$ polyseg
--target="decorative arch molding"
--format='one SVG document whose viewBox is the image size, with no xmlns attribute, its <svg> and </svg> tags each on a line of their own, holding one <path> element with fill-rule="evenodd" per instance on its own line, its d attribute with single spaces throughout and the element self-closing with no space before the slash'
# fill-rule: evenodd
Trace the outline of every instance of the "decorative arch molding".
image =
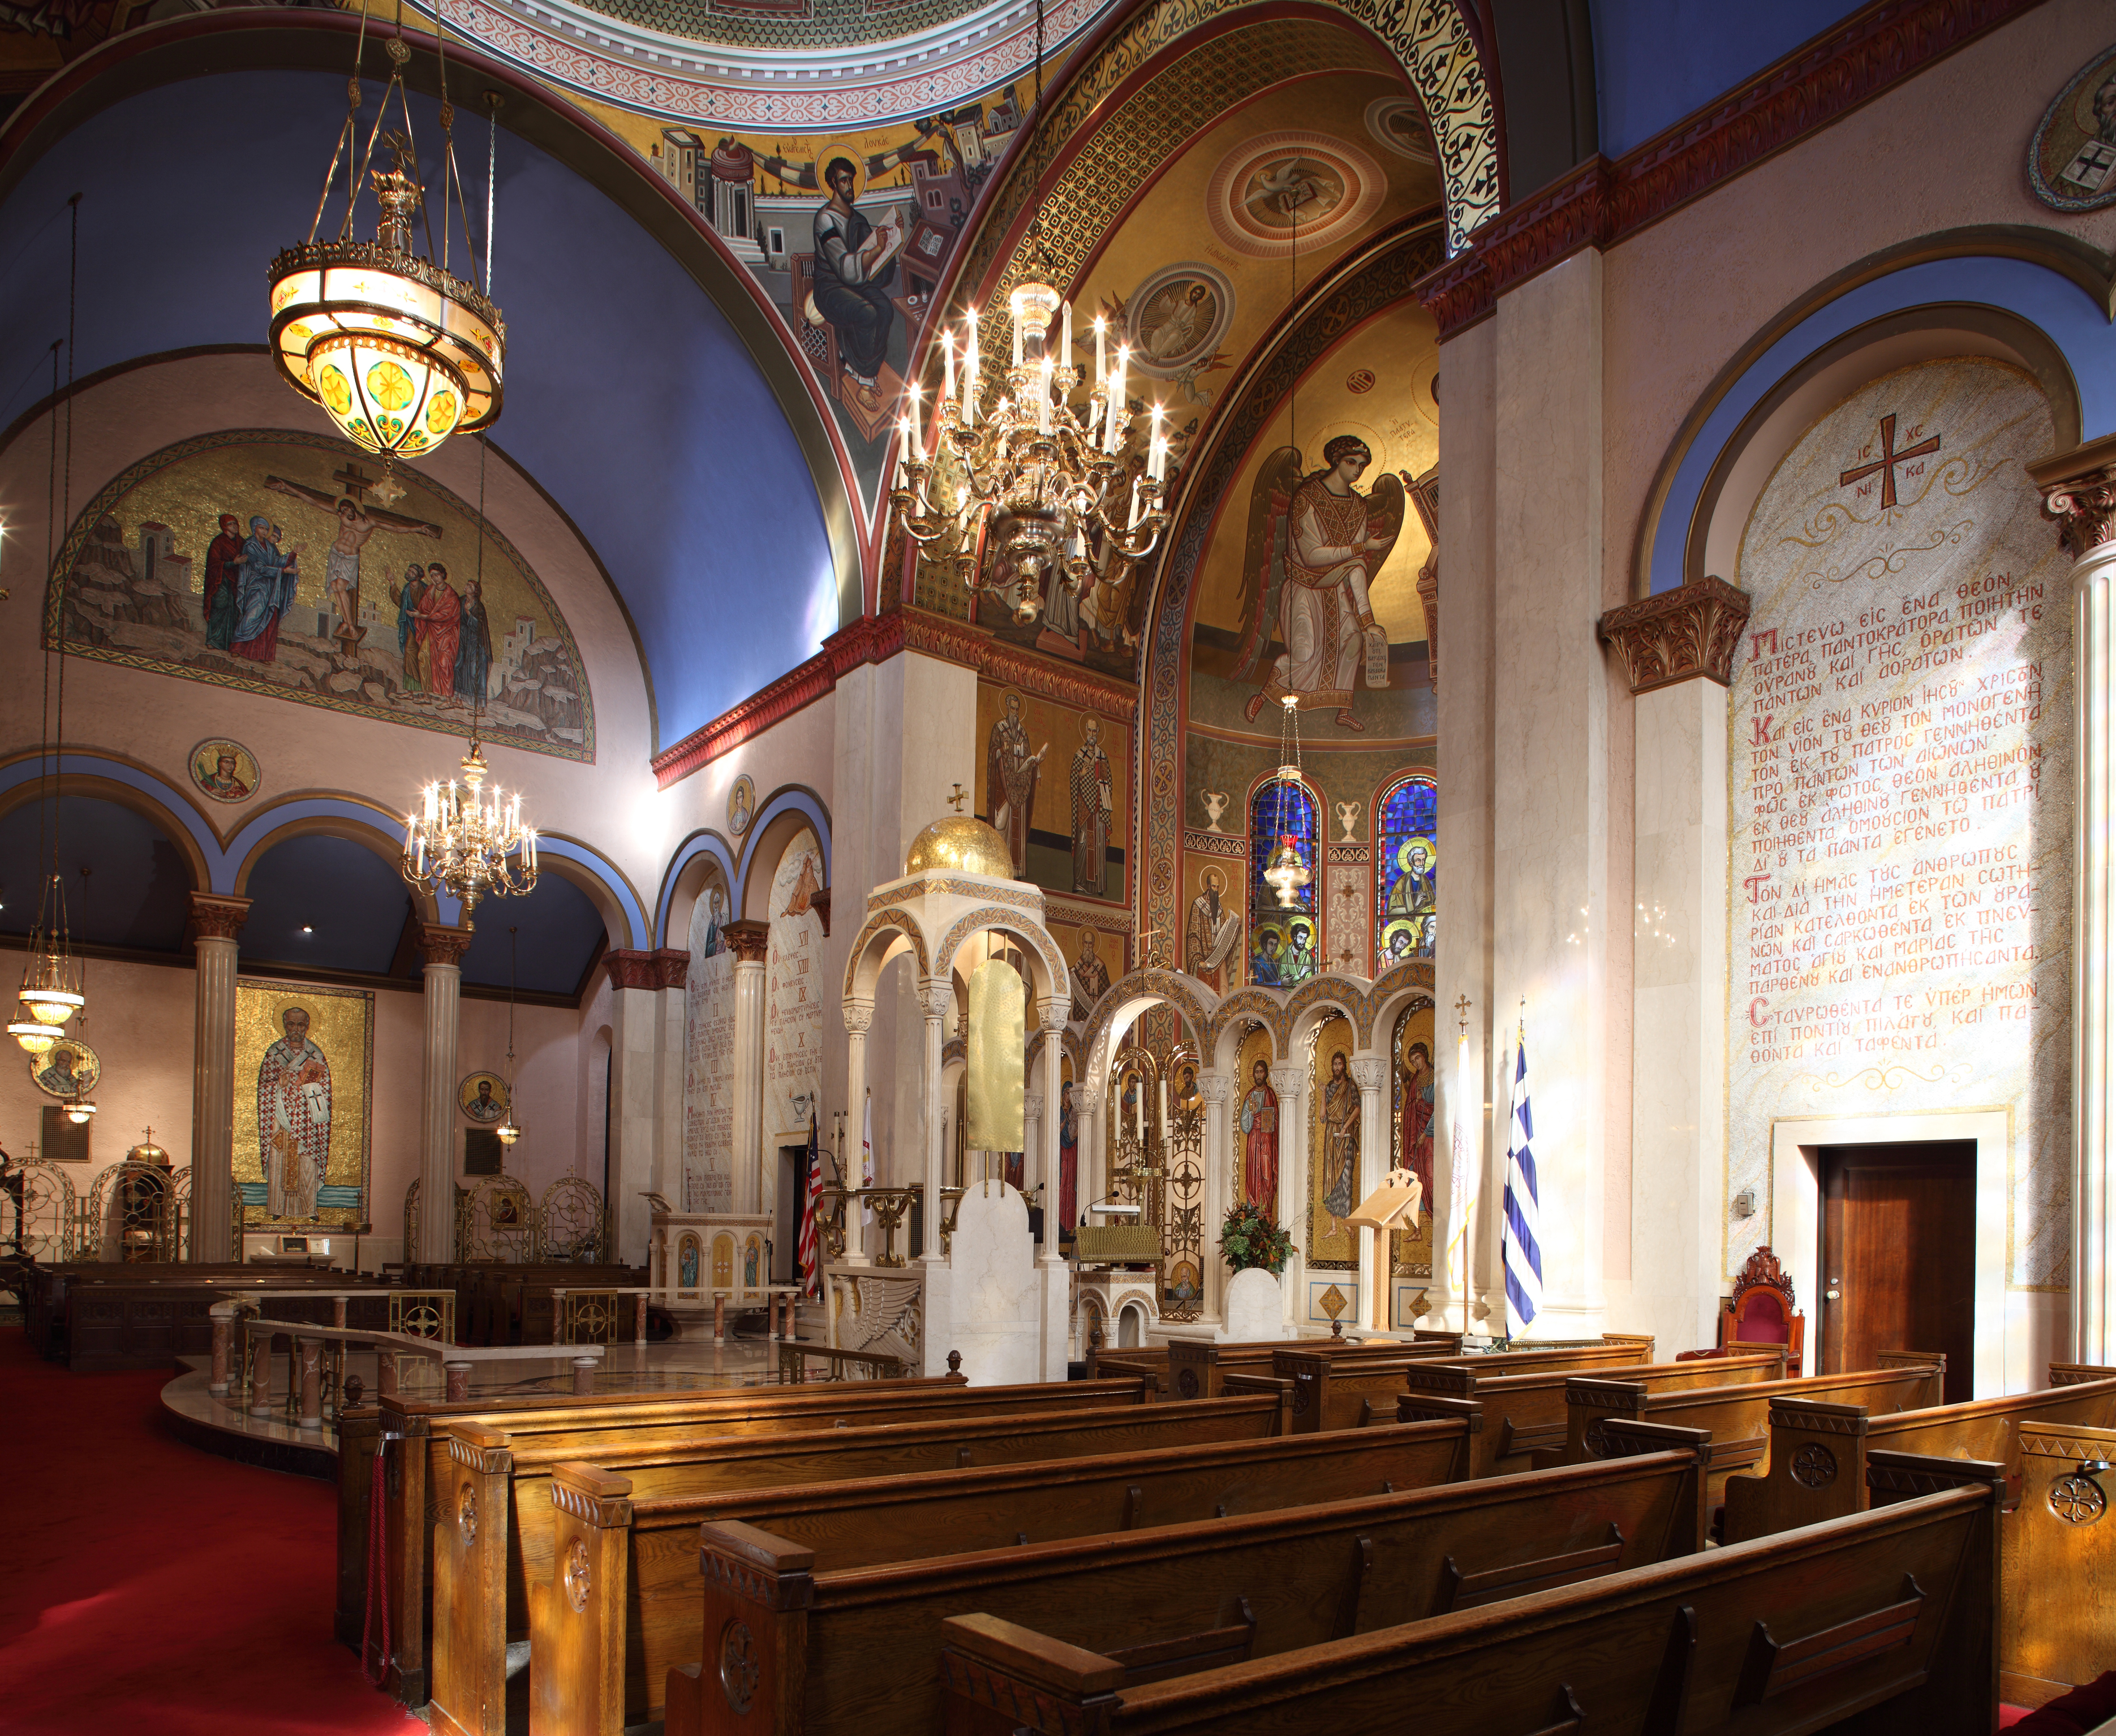
<svg viewBox="0 0 2116 1736">
<path fill-rule="evenodd" d="M 1172 1007 L 1184 1020 L 1202 1056 L 1210 1054 L 1213 1015 L 1218 998 L 1206 985 L 1189 975 L 1151 967 L 1128 974 L 1113 984 L 1091 1010 L 1080 1038 L 1083 1053 L 1106 1060 L 1105 1050 L 1113 1026 L 1128 1008 L 1141 1000 L 1159 1001 Z"/>
<path fill-rule="evenodd" d="M 1254 1022 L 1271 1031 L 1278 1059 L 1290 1059 L 1297 1033 L 1312 1017 L 1341 1013 L 1353 1024 L 1359 1051 L 1372 1051 L 1375 1031 L 1410 998 L 1435 994 L 1434 966 L 1429 960 L 1405 961 L 1373 981 L 1341 976 L 1315 976 L 1290 991 L 1249 985 L 1219 998 L 1205 984 L 1186 974 L 1151 968 L 1133 972 L 1113 984 L 1091 1011 L 1078 1039 L 1080 1051 L 1106 1062 L 1110 1032 L 1126 1011 L 1143 999 L 1163 1002 L 1183 1014 L 1208 1065 L 1214 1065 L 1226 1035 Z"/>
<path fill-rule="evenodd" d="M 855 938 L 849 950 L 844 972 L 842 999 L 872 1000 L 880 972 L 890 957 L 894 936 L 908 943 L 921 983 L 932 977 L 932 950 L 915 915 L 901 907 L 890 906 L 872 913 Z"/>
<path fill-rule="evenodd" d="M 1138 878 L 1145 930 L 1179 933 L 1178 886 L 1182 832 L 1181 698 L 1189 645 L 1193 589 L 1211 531 L 1244 457 L 1303 374 L 1352 330 L 1407 299 L 1415 282 L 1440 260 L 1438 227 L 1428 218 L 1378 238 L 1336 271 L 1318 280 L 1257 351 L 1222 400 L 1223 411 L 1208 425 L 1203 449 L 1181 475 L 1168 539 L 1158 564 L 1143 577 L 1148 590 L 1134 793 L 1134 832 L 1143 866 Z"/>
<path fill-rule="evenodd" d="M 2116 373 L 2107 366 L 2109 323 L 2116 315 L 2116 260 L 2072 236 L 2027 226 L 1984 226 L 1939 232 L 1877 252 L 1824 280 L 1766 321 L 1733 355 L 1692 406 L 1670 443 L 1647 496 L 1634 553 L 1631 591 L 1636 600 L 1707 577 L 1706 547 L 1712 521 L 1741 457 L 1775 411 L 1835 361 L 1870 347 L 1921 333 L 1971 334 L 2025 366 L 2042 383 L 2058 425 L 2059 449 L 2116 429 Z"/>
<path fill-rule="evenodd" d="M 582 841 L 566 834 L 540 833 L 536 842 L 540 864 L 558 862 L 571 871 L 564 874 L 591 898 L 610 931 L 610 944 L 613 950 L 629 950 L 643 944 L 643 939 L 652 933 L 643 903 L 627 875 L 609 858 Z"/>
<path fill-rule="evenodd" d="M 466 85 L 482 83 L 504 91 L 506 130 L 578 174 L 626 214 L 666 250 L 733 327 L 782 409 L 815 489 L 837 577 L 838 627 L 852 625 L 865 614 L 858 494 L 850 459 L 813 369 L 764 290 L 705 220 L 619 138 L 566 98 L 522 71 L 456 38 L 448 43 L 449 62 Z M 332 8 L 297 11 L 277 8 L 191 13 L 114 34 L 62 68 L 0 126 L 0 201 L 7 197 L 28 168 L 70 132 L 88 125 L 111 103 L 160 85 L 232 71 L 321 71 L 343 76 L 362 21 Z M 426 96 L 439 96 L 433 57 L 421 51 L 405 68 L 406 85 Z"/>
<path fill-rule="evenodd" d="M 974 935 L 984 932 L 1000 932 L 1027 944 L 1037 956 L 1042 980 L 1033 985 L 1038 1001 L 1062 1003 L 1070 994 L 1070 976 L 1058 947 L 1041 923 L 1023 911 L 996 905 L 975 907 L 964 914 L 948 930 L 935 954 L 932 975 L 945 975 L 954 971 L 961 949 Z"/>
<path fill-rule="evenodd" d="M 212 864 L 221 847 L 213 829 L 188 796 L 150 772 L 125 762 L 69 754 L 58 760 L 58 786 L 61 794 L 90 796 L 108 801 L 140 815 L 163 833 L 184 857 L 196 891 L 212 889 Z M 34 755 L 20 757 L 0 769 L 0 815 L 39 798 L 42 782 L 39 761 Z"/>
<path fill-rule="evenodd" d="M 692 900 L 715 870 L 729 893 L 729 909 L 734 910 L 733 891 L 738 882 L 736 853 L 718 830 L 703 828 L 684 838 L 664 871 L 656 902 L 653 930 L 656 946 L 665 948 L 670 944 L 669 934 L 675 902 L 696 864 L 706 864 L 697 887 L 692 893 Z"/>
<path fill-rule="evenodd" d="M 831 866 L 831 834 L 829 812 L 816 793 L 805 786 L 783 785 L 759 804 L 745 838 L 738 874 L 730 879 L 730 912 L 758 920 L 768 920 L 767 916 L 749 912 L 753 879 L 761 864 L 765 877 L 762 884 L 766 893 L 780 857 L 801 827 L 785 823 L 790 815 L 807 824 L 816 834 L 823 857 L 825 889 L 834 886 Z"/>
</svg>

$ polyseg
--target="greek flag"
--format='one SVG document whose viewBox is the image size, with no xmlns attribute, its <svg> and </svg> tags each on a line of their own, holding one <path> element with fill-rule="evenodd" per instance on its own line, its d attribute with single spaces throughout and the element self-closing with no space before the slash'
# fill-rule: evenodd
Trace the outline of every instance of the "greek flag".
<svg viewBox="0 0 2116 1736">
<path fill-rule="evenodd" d="M 1531 1146 L 1533 1130 L 1528 1087 L 1524 1026 L 1520 1034 L 1516 1067 L 1511 1090 L 1511 1116 L 1506 1160 L 1502 1246 L 1502 1260 L 1506 1290 L 1507 1337 L 1524 1334 L 1539 1311 L 1542 1299 L 1537 1175 Z"/>
</svg>

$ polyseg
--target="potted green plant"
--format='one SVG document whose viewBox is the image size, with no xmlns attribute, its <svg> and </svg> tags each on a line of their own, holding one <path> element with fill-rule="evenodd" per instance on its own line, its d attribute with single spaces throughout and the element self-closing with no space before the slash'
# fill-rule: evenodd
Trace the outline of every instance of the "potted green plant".
<svg viewBox="0 0 2116 1736">
<path fill-rule="evenodd" d="M 1253 1201 L 1238 1201 L 1226 1215 L 1218 1244 L 1229 1267 L 1235 1272 L 1261 1268 L 1276 1277 L 1281 1273 L 1295 1247 L 1290 1232 Z"/>
</svg>

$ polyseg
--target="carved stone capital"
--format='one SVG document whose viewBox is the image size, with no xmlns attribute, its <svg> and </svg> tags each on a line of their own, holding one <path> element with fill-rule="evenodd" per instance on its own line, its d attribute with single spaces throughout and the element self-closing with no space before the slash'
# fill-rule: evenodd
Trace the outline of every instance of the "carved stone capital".
<svg viewBox="0 0 2116 1736">
<path fill-rule="evenodd" d="M 844 1027 L 848 1033 L 864 1036 L 871 1028 L 875 1010 L 875 1003 L 872 1000 L 848 999 L 842 1003 L 842 1017 Z"/>
<path fill-rule="evenodd" d="M 1073 1086 L 1075 1113 L 1083 1117 L 1091 1118 L 1101 1109 L 1102 1093 L 1099 1086 L 1083 1082 Z"/>
<path fill-rule="evenodd" d="M 762 921 L 744 920 L 724 924 L 720 933 L 742 963 L 761 963 L 766 958 L 769 937 L 769 924 Z"/>
<path fill-rule="evenodd" d="M 1231 1100 L 1235 1082 L 1230 1077 L 1221 1074 L 1207 1072 L 1198 1075 L 1196 1082 L 1200 1098 L 1208 1104 L 1224 1104 Z"/>
<path fill-rule="evenodd" d="M 1608 612 L 1600 618 L 1598 638 L 1615 647 L 1624 659 L 1633 693 L 1637 695 L 1701 676 L 1731 686 L 1734 661 L 1752 603 L 1746 593 L 1718 578 L 1709 576 Z"/>
<path fill-rule="evenodd" d="M 1355 1081 L 1363 1092 L 1375 1092 L 1382 1089 L 1387 1078 L 1387 1063 L 1384 1057 L 1350 1057 L 1347 1068 Z"/>
<path fill-rule="evenodd" d="M 656 967 L 656 986 L 663 990 L 681 990 L 686 987 L 690 954 L 687 950 L 660 948 L 652 954 Z"/>
<path fill-rule="evenodd" d="M 246 898 L 193 892 L 190 895 L 189 925 L 194 939 L 237 939 L 252 901 Z"/>
<path fill-rule="evenodd" d="M 1270 1075 L 1274 1091 L 1282 1098 L 1299 1099 L 1304 1093 L 1308 1083 L 1306 1066 L 1298 1063 L 1273 1064 Z"/>
<path fill-rule="evenodd" d="M 1036 1091 L 1025 1091 L 1024 1095 L 1024 1113 L 1025 1120 L 1040 1121 L 1043 1110 L 1044 1104 L 1042 1094 Z"/>
<path fill-rule="evenodd" d="M 2026 466 L 2043 498 L 2042 513 L 2058 525 L 2062 546 L 2077 560 L 2116 540 L 2116 436 L 2105 436 L 2069 452 Z"/>
<path fill-rule="evenodd" d="M 954 995 L 951 981 L 943 978 L 923 980 L 919 985 L 918 994 L 922 1013 L 927 1020 L 946 1020 L 954 1009 Z"/>
<path fill-rule="evenodd" d="M 604 954 L 602 963 L 613 990 L 655 990 L 661 987 L 660 972 L 655 954 L 650 952 L 612 949 Z"/>
<path fill-rule="evenodd" d="M 433 924 L 421 924 L 417 945 L 422 964 L 460 967 L 462 959 L 469 948 L 473 937 L 469 930 Z"/>
</svg>

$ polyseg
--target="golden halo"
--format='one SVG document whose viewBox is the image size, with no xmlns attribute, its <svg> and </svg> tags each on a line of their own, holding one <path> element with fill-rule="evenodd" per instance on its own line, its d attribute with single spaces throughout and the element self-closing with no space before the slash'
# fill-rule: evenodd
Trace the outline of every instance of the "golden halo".
<svg viewBox="0 0 2116 1736">
<path fill-rule="evenodd" d="M 826 142 L 813 159 L 818 189 L 826 200 L 833 195 L 826 176 L 827 165 L 835 158 L 842 156 L 852 163 L 856 181 L 852 200 L 855 204 L 867 188 L 867 154 L 841 139 L 834 138 Z"/>
<path fill-rule="evenodd" d="M 1406 873 L 1410 871 L 1409 862 L 1410 852 L 1414 846 L 1423 846 L 1427 856 L 1429 872 L 1436 864 L 1437 856 L 1432 839 L 1420 836 L 1411 836 L 1403 839 L 1396 849 L 1396 858 L 1398 867 Z"/>
</svg>

